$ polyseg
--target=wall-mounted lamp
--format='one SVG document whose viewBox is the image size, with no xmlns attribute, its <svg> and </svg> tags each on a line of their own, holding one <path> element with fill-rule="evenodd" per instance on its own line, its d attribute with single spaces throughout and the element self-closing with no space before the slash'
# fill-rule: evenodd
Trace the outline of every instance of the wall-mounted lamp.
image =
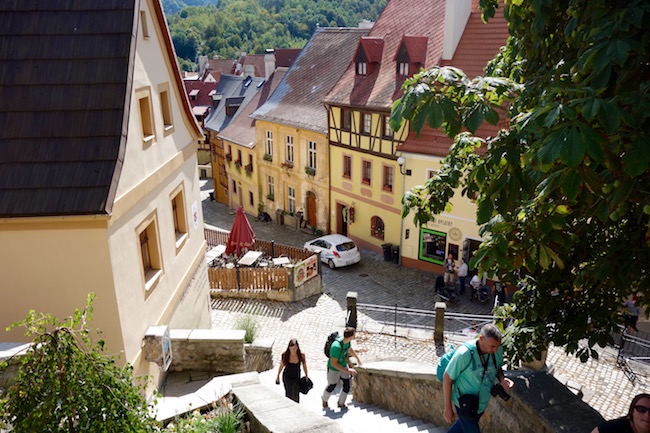
<svg viewBox="0 0 650 433">
<path fill-rule="evenodd" d="M 405 158 L 401 156 L 399 158 L 398 156 L 397 162 L 400 168 L 400 172 L 402 175 L 406 175 L 410 176 L 411 175 L 411 171 L 412 170 L 408 169 L 404 171 L 403 169 L 405 162 Z"/>
</svg>

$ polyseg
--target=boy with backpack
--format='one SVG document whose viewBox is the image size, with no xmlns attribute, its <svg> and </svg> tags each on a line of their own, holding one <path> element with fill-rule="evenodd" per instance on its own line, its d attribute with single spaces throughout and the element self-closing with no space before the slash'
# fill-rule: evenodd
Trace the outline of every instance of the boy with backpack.
<svg viewBox="0 0 650 433">
<path fill-rule="evenodd" d="M 355 338 L 355 329 L 351 327 L 345 328 L 343 338 L 337 338 L 331 344 L 329 351 L 327 378 L 328 384 L 323 393 L 322 398 L 322 404 L 324 409 L 329 409 L 328 400 L 340 379 L 343 383 L 342 390 L 339 396 L 338 403 L 338 408 L 346 408 L 345 402 L 350 389 L 350 385 L 351 377 L 356 375 L 356 371 L 352 368 L 347 367 L 348 357 L 348 353 L 355 357 L 360 366 L 361 362 L 351 345 L 351 341 Z"/>
</svg>

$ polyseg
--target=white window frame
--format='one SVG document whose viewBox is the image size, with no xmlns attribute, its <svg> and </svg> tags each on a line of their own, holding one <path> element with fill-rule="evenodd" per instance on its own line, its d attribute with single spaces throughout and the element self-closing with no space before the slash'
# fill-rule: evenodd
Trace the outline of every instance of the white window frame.
<svg viewBox="0 0 650 433">
<path fill-rule="evenodd" d="M 368 113 L 363 113 L 363 131 L 362 129 L 363 134 L 367 134 L 370 135 L 372 132 L 372 114 Z"/>
<path fill-rule="evenodd" d="M 273 132 L 267 129 L 266 134 L 266 154 L 273 156 Z"/>
<path fill-rule="evenodd" d="M 267 177 L 267 196 L 269 195 L 273 195 L 275 198 L 274 189 L 274 177 L 270 175 L 268 176 Z"/>
<path fill-rule="evenodd" d="M 294 161 L 294 142 L 293 144 L 294 139 L 293 136 L 288 135 L 286 136 L 285 157 L 285 161 L 288 162 L 293 163 Z"/>
<path fill-rule="evenodd" d="M 401 62 L 398 64 L 399 70 L 399 75 L 402 76 L 409 76 L 409 63 L 405 62 Z"/>
<path fill-rule="evenodd" d="M 316 152 L 316 142 L 314 141 L 308 141 L 308 165 L 311 169 L 316 170 L 317 153 Z"/>
<path fill-rule="evenodd" d="M 288 211 L 291 215 L 295 214 L 296 209 L 295 200 L 295 188 L 288 186 L 288 197 L 287 195 L 288 203 Z"/>
</svg>

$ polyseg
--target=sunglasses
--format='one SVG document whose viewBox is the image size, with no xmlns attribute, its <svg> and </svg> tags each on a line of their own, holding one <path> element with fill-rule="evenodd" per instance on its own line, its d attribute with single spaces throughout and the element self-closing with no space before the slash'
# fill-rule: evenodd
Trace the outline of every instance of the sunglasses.
<svg viewBox="0 0 650 433">
<path fill-rule="evenodd" d="M 648 412 L 650 412 L 650 407 L 648 407 L 641 405 L 637 405 L 633 407 L 635 410 L 642 414 L 644 414 Z"/>
<path fill-rule="evenodd" d="M 289 342 L 289 347 L 297 346 L 296 345 L 296 343 L 291 342 L 290 344 Z M 641 407 L 643 407 L 642 405 Z"/>
</svg>

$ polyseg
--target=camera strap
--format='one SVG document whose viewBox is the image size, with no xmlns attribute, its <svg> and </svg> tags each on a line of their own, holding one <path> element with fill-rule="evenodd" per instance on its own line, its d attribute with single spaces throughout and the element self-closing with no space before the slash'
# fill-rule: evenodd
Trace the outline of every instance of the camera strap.
<svg viewBox="0 0 650 433">
<path fill-rule="evenodd" d="M 495 368 L 495 373 L 498 373 L 498 367 L 497 367 L 495 354 L 488 354 L 486 359 L 484 357 L 480 347 L 478 339 L 476 342 L 477 352 L 479 356 L 480 361 L 483 368 L 484 369 L 481 378 L 481 385 L 482 383 L 488 368 L 489 364 L 489 358 L 491 357 L 493 361 Z"/>
</svg>

